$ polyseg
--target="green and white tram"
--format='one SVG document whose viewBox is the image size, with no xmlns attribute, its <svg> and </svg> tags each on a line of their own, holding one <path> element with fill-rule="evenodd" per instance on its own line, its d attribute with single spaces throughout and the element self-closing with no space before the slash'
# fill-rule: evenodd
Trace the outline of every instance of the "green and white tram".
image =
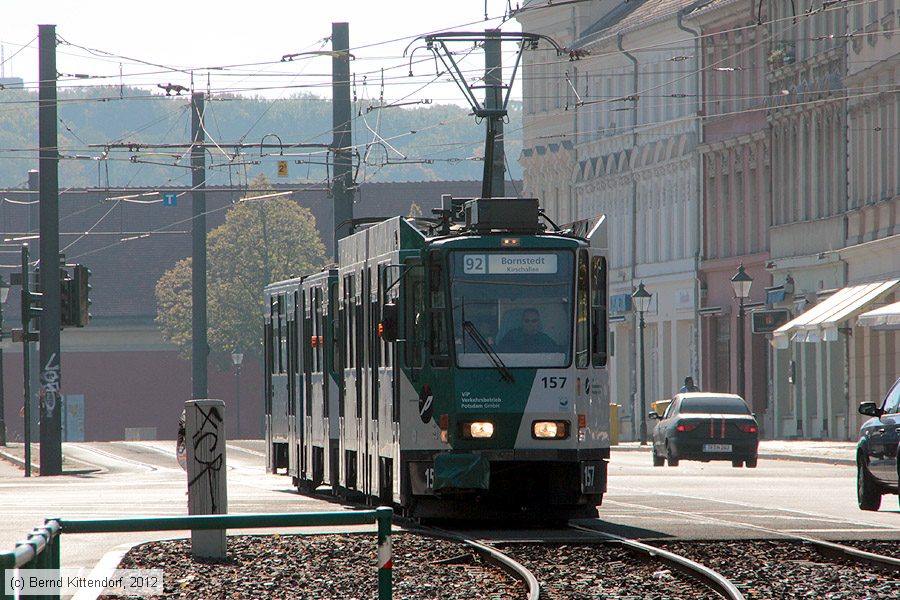
<svg viewBox="0 0 900 600">
<path fill-rule="evenodd" d="M 314 275 L 272 284 L 266 288 L 266 433 L 268 469 L 286 468 L 300 489 L 326 484 L 339 494 L 393 503 L 413 517 L 472 518 L 532 514 L 539 519 L 594 515 L 606 489 L 609 435 L 606 221 L 582 222 L 562 231 L 546 231 L 536 200 L 501 198 L 464 201 L 445 197 L 440 222 L 427 224 L 399 217 L 382 221 L 339 241 L 339 264 Z"/>
</svg>

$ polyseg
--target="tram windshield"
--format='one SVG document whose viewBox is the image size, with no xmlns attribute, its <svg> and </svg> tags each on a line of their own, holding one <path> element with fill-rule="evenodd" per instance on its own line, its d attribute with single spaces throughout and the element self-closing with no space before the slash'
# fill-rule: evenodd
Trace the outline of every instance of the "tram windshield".
<svg viewBox="0 0 900 600">
<path fill-rule="evenodd" d="M 569 251 L 534 249 L 514 251 L 461 250 L 450 253 L 450 267 L 453 332 L 456 361 L 459 367 L 481 368 L 495 366 L 498 358 L 503 367 L 567 367 L 571 360 L 574 278 L 574 254 Z"/>
</svg>

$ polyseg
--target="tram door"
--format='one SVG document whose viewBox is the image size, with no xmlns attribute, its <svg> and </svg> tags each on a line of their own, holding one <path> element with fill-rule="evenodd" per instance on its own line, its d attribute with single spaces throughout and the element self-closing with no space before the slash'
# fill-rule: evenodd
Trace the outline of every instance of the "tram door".
<svg viewBox="0 0 900 600">
<path fill-rule="evenodd" d="M 377 379 L 377 374 L 374 363 L 373 342 L 374 324 L 371 267 L 366 266 L 362 274 L 361 304 L 360 308 L 363 313 L 360 344 L 361 354 L 360 358 L 364 371 L 362 390 L 362 402 L 360 406 L 360 413 L 364 424 L 362 445 L 363 451 L 362 479 L 363 483 L 362 490 L 367 494 L 371 494 L 373 489 L 373 455 L 377 455 L 377 414 L 373 414 L 373 407 L 377 405 L 376 396 L 377 388 L 374 384 Z"/>
<path fill-rule="evenodd" d="M 294 477 L 302 477 L 302 449 L 304 442 L 302 420 L 302 407 L 304 395 L 303 378 L 298 368 L 298 356 L 302 351 L 300 340 L 302 311 L 299 300 L 299 291 L 288 291 L 285 297 L 287 301 L 287 331 L 288 395 L 289 399 L 288 406 L 289 441 L 288 452 L 289 474 Z"/>
<path fill-rule="evenodd" d="M 367 493 L 376 495 L 380 481 L 378 477 L 380 456 L 379 390 L 379 349 L 380 339 L 378 335 L 378 324 L 380 312 L 378 300 L 378 285 L 377 280 L 373 280 L 373 271 L 371 267 L 367 267 L 366 278 L 369 287 L 368 304 L 368 329 L 367 342 L 369 377 L 368 383 L 369 391 L 369 404 L 367 417 L 370 424 L 367 448 L 367 467 L 368 471 L 367 484 Z"/>
</svg>

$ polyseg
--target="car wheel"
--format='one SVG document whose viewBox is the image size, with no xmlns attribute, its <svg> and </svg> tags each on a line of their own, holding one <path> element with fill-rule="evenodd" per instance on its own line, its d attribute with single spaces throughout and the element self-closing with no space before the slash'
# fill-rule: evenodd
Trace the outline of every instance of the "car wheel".
<svg viewBox="0 0 900 600">
<path fill-rule="evenodd" d="M 679 458 L 674 454 L 669 444 L 667 442 L 666 447 L 666 459 L 670 467 L 678 466 L 679 462 Z"/>
<path fill-rule="evenodd" d="M 657 454 L 655 450 L 652 451 L 653 467 L 662 467 L 665 463 L 665 458 Z"/>
<path fill-rule="evenodd" d="M 744 461 L 740 459 L 735 459 L 737 460 L 732 460 L 732 465 L 733 467 L 738 468 L 742 467 Z"/>
<path fill-rule="evenodd" d="M 747 459 L 745 462 L 746 467 L 749 468 L 756 468 L 757 466 L 757 457 L 752 457 L 754 458 Z"/>
<path fill-rule="evenodd" d="M 880 507 L 882 496 L 881 488 L 877 484 L 872 478 L 868 471 L 865 459 L 861 457 L 857 461 L 857 491 L 858 505 L 861 510 L 870 511 L 877 511 Z"/>
</svg>

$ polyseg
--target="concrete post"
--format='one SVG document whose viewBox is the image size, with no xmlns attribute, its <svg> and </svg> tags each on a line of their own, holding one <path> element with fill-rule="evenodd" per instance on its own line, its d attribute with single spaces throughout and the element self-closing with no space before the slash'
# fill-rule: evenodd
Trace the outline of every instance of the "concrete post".
<svg viewBox="0 0 900 600">
<path fill-rule="evenodd" d="M 226 457 L 225 446 L 226 442 L 224 404 L 223 400 L 202 399 L 185 402 L 188 494 L 188 511 L 190 515 L 215 514 L 227 514 Z M 226 530 L 191 530 L 192 557 L 224 559 L 226 555 Z"/>
</svg>

